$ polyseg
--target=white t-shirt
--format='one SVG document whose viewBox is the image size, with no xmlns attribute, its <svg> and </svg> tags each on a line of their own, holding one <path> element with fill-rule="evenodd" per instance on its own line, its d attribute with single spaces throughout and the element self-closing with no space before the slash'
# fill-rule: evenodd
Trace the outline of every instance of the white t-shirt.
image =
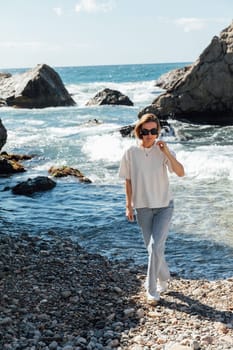
<svg viewBox="0 0 233 350">
<path fill-rule="evenodd" d="M 144 148 L 140 146 L 131 146 L 124 154 L 120 163 L 119 176 L 122 178 L 131 180 L 132 188 L 132 199 L 134 208 L 159 208 L 168 206 L 169 203 L 172 198 L 172 194 L 170 190 L 167 168 L 171 173 L 172 170 L 170 162 L 167 158 L 155 143 L 151 148 Z"/>
</svg>

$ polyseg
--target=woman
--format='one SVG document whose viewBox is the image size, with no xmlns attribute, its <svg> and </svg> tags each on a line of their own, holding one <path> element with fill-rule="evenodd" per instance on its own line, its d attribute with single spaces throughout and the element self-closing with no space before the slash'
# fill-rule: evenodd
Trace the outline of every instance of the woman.
<svg viewBox="0 0 233 350">
<path fill-rule="evenodd" d="M 184 176 L 184 169 L 182 164 L 176 160 L 175 155 L 169 149 L 166 143 L 158 138 L 161 128 L 158 118 L 154 114 L 148 113 L 142 116 L 137 123 L 134 130 L 136 137 L 140 140 L 140 144 L 136 146 L 131 146 L 124 154 L 120 165 L 119 176 L 125 179 L 126 203 L 126 215 L 129 221 L 134 221 L 134 208 L 136 211 L 137 217 L 137 221 L 142 231 L 144 240 L 148 253 L 148 262 L 147 277 L 145 285 L 147 292 L 147 299 L 149 303 L 156 304 L 160 298 L 160 293 L 166 290 L 170 275 L 168 267 L 164 256 L 165 244 L 173 211 L 173 202 L 169 184 L 167 169 L 180 177 Z"/>
</svg>

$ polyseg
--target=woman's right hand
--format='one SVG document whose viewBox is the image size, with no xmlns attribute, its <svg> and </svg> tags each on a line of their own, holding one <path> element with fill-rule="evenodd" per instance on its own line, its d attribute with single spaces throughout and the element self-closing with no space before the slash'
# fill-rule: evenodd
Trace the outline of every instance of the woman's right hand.
<svg viewBox="0 0 233 350">
<path fill-rule="evenodd" d="M 134 211 L 132 207 L 126 207 L 126 216 L 128 219 L 128 220 L 132 222 L 133 220 L 134 222 Z"/>
</svg>

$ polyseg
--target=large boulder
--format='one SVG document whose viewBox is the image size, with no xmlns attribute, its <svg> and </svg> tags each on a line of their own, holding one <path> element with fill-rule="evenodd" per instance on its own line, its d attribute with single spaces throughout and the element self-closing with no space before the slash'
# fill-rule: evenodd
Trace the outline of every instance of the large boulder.
<svg viewBox="0 0 233 350">
<path fill-rule="evenodd" d="M 56 185 L 56 182 L 49 178 L 44 176 L 37 176 L 37 177 L 33 179 L 29 178 L 29 179 L 18 184 L 12 188 L 12 192 L 15 194 L 22 195 L 31 195 L 37 192 L 45 191 L 53 189 Z"/>
<path fill-rule="evenodd" d="M 0 105 L 5 105 L 24 108 L 40 108 L 62 106 L 71 106 L 76 104 L 66 89 L 58 73 L 51 67 L 45 64 L 38 64 L 36 67 L 21 74 L 12 75 L 8 74 L 0 74 Z"/>
<path fill-rule="evenodd" d="M 93 98 L 88 101 L 86 105 L 122 105 L 133 106 L 133 102 L 127 96 L 123 94 L 119 91 L 110 89 L 108 88 L 106 88 L 96 94 Z"/>
<path fill-rule="evenodd" d="M 152 105 L 145 108 L 140 114 L 145 113 L 148 109 L 153 107 L 154 112 L 162 119 L 172 117 L 175 119 L 187 122 L 202 124 L 229 125 L 233 125 L 233 23 L 222 31 L 219 37 L 215 36 L 209 45 L 203 52 L 194 64 L 178 72 L 176 81 L 174 72 L 170 77 L 170 82 L 165 80 L 162 86 L 169 89 L 158 97 L 152 102 Z"/>
</svg>

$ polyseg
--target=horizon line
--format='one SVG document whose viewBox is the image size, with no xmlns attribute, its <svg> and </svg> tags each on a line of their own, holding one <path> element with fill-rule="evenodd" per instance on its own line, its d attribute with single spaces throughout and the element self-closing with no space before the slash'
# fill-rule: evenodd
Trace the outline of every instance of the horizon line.
<svg viewBox="0 0 233 350">
<path fill-rule="evenodd" d="M 118 66 L 123 66 L 142 65 L 154 65 L 159 64 L 157 65 L 168 64 L 177 64 L 175 63 L 184 64 L 191 64 L 194 62 L 188 61 L 167 61 L 165 62 L 144 63 L 130 63 L 110 64 L 97 64 L 89 65 L 91 64 L 83 65 L 52 65 L 45 63 L 37 63 L 36 65 L 28 67 L 0 67 L 0 71 L 3 70 L 12 70 L 23 69 L 23 70 L 27 69 L 31 69 L 41 64 L 45 64 L 53 68 L 62 68 L 81 67 L 79 68 L 91 67 Z"/>
</svg>

